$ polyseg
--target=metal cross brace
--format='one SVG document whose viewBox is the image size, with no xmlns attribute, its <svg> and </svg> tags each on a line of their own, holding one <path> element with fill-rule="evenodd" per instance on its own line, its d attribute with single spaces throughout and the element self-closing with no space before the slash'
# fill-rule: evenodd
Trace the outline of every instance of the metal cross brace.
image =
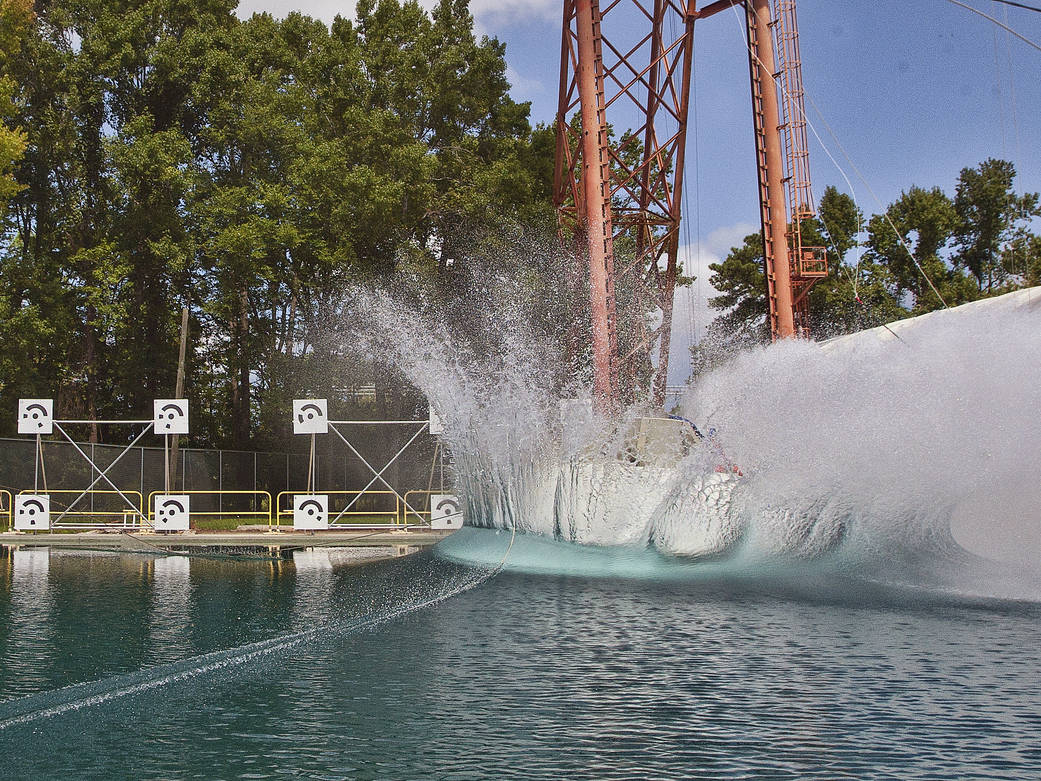
<svg viewBox="0 0 1041 781">
<path fill-rule="evenodd" d="M 107 474 L 137 443 L 147 433 L 152 425 L 152 421 L 111 421 L 111 422 L 134 423 L 138 424 L 143 423 L 148 424 L 131 443 L 126 446 L 117 458 L 113 460 L 105 470 L 100 470 L 94 462 L 79 446 L 60 425 L 58 421 L 54 421 L 54 426 L 93 468 L 99 474 L 85 490 L 72 502 L 65 509 L 54 522 L 59 522 L 72 508 L 80 500 L 102 479 L 109 484 L 118 495 L 123 498 L 134 512 L 141 517 L 143 522 L 148 521 L 140 509 L 136 508 L 131 500 L 108 478 Z M 67 423 L 76 421 L 61 421 Z"/>
<path fill-rule="evenodd" d="M 374 475 L 367 485 L 358 493 L 332 521 L 334 523 L 340 519 L 361 497 L 374 484 L 379 481 L 401 501 L 406 509 L 406 517 L 409 510 L 422 521 L 422 516 L 408 504 L 406 500 L 381 476 L 429 426 L 428 421 L 393 421 L 397 423 L 411 423 L 422 424 L 413 436 L 406 443 L 387 463 L 383 468 L 377 471 L 358 451 L 330 420 L 329 428 L 338 436 L 357 458 L 359 458 Z M 357 423 L 367 423 L 371 421 L 337 421 L 338 424 Z"/>
</svg>

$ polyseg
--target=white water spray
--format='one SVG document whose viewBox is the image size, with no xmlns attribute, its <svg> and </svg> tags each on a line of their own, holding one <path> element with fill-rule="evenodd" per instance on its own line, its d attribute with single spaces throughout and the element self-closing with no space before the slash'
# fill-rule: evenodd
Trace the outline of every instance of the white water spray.
<svg viewBox="0 0 1041 781">
<path fill-rule="evenodd" d="M 991 558 L 1032 545 L 1035 565 L 1041 556 L 1041 292 L 1035 289 L 908 321 L 889 331 L 867 332 L 826 343 L 791 342 L 743 352 L 698 382 L 681 405 L 681 414 L 718 433 L 713 445 L 696 446 L 669 460 L 625 453 L 638 430 L 637 416 L 610 430 L 573 403 L 561 420 L 560 395 L 551 380 L 557 347 L 535 338 L 526 327 L 526 310 L 507 294 L 469 304 L 484 308 L 489 325 L 483 355 L 459 347 L 445 321 L 406 313 L 388 297 L 369 304 L 383 332 L 382 358 L 394 361 L 440 410 L 448 425 L 447 441 L 456 458 L 458 490 L 467 497 L 471 525 L 511 528 L 580 543 L 650 547 L 663 553 L 698 557 L 820 559 L 853 563 L 935 560 L 949 562 L 965 553 L 958 544 L 975 538 L 992 544 L 971 551 Z M 740 467 L 741 475 L 718 471 L 732 462 Z M 950 533 L 955 517 L 966 527 Z"/>
</svg>

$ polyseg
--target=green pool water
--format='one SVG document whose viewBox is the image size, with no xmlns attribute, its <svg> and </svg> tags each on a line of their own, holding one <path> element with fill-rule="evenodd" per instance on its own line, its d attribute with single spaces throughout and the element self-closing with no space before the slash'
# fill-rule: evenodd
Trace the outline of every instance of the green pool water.
<svg viewBox="0 0 1041 781">
<path fill-rule="evenodd" d="M 518 560 L 538 560 L 542 570 L 490 566 L 509 541 L 506 534 L 466 530 L 447 557 L 440 551 L 354 566 L 330 550 L 301 551 L 290 560 L 228 560 L 6 549 L 0 563 L 0 777 L 138 779 L 841 778 L 1041 778 L 1041 609 L 1036 602 L 967 597 L 798 568 L 771 571 L 681 568 L 634 553 L 628 566 L 612 553 L 612 566 L 563 566 L 569 549 L 517 544 Z M 468 545 L 485 552 L 467 564 Z"/>
</svg>

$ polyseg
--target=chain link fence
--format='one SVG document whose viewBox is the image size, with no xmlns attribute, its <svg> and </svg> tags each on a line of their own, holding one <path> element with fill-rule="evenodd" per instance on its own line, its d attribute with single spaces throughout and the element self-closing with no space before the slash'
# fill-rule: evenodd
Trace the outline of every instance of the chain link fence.
<svg viewBox="0 0 1041 781">
<path fill-rule="evenodd" d="M 166 457 L 164 447 L 74 443 L 63 440 L 44 440 L 42 465 L 36 461 L 36 444 L 34 439 L 0 438 L 0 489 L 16 494 L 22 491 L 83 491 L 97 478 L 94 490 L 113 493 L 92 493 L 77 505 L 98 513 L 119 507 L 123 499 L 114 491 L 138 492 L 146 504 L 150 493 L 164 491 Z M 222 492 L 267 492 L 274 498 L 284 491 L 307 491 L 311 452 L 269 452 L 180 448 L 176 453 L 175 478 L 170 492 L 212 491 L 216 493 L 192 496 L 192 512 L 260 511 L 257 495 Z M 315 491 L 358 491 L 368 486 L 374 474 L 332 434 L 318 437 L 315 450 Z M 442 469 L 434 464 L 435 439 L 425 432 L 382 475 L 397 493 L 440 485 Z M 375 469 L 381 470 L 416 431 L 416 427 L 378 427 L 347 426 L 339 429 Z M 386 488 L 378 479 L 371 487 L 372 491 Z M 107 479 L 97 479 L 105 471 Z"/>
</svg>

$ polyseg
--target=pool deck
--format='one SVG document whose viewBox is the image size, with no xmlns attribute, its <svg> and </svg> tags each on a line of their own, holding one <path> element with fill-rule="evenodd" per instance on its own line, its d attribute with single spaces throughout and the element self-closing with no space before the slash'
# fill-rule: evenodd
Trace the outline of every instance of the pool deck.
<svg viewBox="0 0 1041 781">
<path fill-rule="evenodd" d="M 366 548 L 371 547 L 399 547 L 417 549 L 430 547 L 451 534 L 450 530 L 411 529 L 409 530 L 382 530 L 278 531 L 274 532 L 246 530 L 217 532 L 155 533 L 84 532 L 74 533 L 0 533 L 0 545 L 29 546 L 46 546 L 58 548 L 121 550 L 141 552 L 151 549 L 160 549 L 166 551 L 192 549 L 230 549 L 257 548 L 270 549 L 324 547 Z"/>
</svg>

